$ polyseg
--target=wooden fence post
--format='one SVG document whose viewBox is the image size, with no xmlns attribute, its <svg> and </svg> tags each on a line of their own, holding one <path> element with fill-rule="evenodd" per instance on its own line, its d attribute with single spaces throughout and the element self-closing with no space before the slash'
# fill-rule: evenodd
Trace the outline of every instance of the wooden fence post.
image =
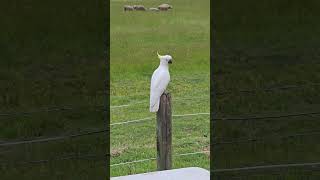
<svg viewBox="0 0 320 180">
<path fill-rule="evenodd" d="M 159 109 L 157 113 L 157 167 L 158 171 L 171 169 L 172 165 L 172 145 L 171 147 L 172 141 L 172 126 L 171 122 L 172 118 L 171 107 L 171 98 L 170 94 L 165 92 L 161 95 L 160 100 L 160 104 Z"/>
</svg>

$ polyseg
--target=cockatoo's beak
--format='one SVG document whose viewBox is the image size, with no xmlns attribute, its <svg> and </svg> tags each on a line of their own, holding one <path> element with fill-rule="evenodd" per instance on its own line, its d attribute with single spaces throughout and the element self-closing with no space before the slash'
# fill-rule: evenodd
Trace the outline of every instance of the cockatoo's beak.
<svg viewBox="0 0 320 180">
<path fill-rule="evenodd" d="M 172 64 L 172 60 L 169 60 L 168 63 L 171 64 Z"/>
</svg>

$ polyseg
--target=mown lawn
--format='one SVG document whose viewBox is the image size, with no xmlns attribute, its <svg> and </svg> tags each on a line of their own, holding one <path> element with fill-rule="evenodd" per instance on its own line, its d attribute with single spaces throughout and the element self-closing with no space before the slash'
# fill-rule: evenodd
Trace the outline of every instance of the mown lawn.
<svg viewBox="0 0 320 180">
<path fill-rule="evenodd" d="M 111 46 L 110 50 L 111 56 L 111 92 L 111 165 L 111 176 L 118 176 L 152 171 L 156 171 L 156 160 L 118 166 L 114 164 L 156 157 L 156 127 L 155 114 L 149 112 L 149 89 L 151 75 L 158 65 L 159 61 L 156 55 L 157 50 L 161 54 L 169 54 L 173 56 L 173 63 L 170 67 L 171 81 L 168 88 L 173 100 L 172 106 L 174 115 L 198 113 L 209 113 L 210 108 L 209 91 L 210 72 L 209 51 L 210 46 L 209 7 L 209 1 L 205 0 L 198 1 L 188 0 L 167 1 L 173 5 L 173 10 L 166 12 L 123 12 L 123 4 L 142 4 L 148 7 L 155 7 L 163 2 L 154 0 L 132 1 L 121 1 L 111 0 L 111 35 Z M 209 115 L 196 115 L 198 116 L 173 117 L 173 155 L 209 150 Z M 185 156 L 173 157 L 173 168 L 177 168 L 195 166 L 209 169 L 209 153 Z M 153 116 L 153 119 L 141 122 L 121 125 L 112 125 L 114 123 L 145 118 Z"/>
</svg>

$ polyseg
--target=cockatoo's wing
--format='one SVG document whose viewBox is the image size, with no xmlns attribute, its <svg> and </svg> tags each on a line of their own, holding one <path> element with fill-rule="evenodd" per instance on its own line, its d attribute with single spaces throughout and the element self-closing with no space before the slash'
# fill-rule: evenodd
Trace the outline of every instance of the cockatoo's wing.
<svg viewBox="0 0 320 180">
<path fill-rule="evenodd" d="M 166 88 L 170 80 L 170 76 L 168 71 L 167 70 L 163 70 L 158 68 L 153 74 L 151 79 L 150 94 L 150 112 L 157 112 L 159 108 L 159 104 L 161 95 L 162 95 Z"/>
</svg>

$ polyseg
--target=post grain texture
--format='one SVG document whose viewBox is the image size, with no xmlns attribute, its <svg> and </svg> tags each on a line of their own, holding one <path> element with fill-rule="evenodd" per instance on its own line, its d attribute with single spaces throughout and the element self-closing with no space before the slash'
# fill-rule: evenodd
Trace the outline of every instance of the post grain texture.
<svg viewBox="0 0 320 180">
<path fill-rule="evenodd" d="M 170 93 L 164 92 L 160 98 L 160 104 L 159 109 L 157 113 L 157 167 L 159 171 L 163 170 L 167 170 L 171 169 L 172 165 L 172 145 L 171 147 L 172 141 L 172 122 L 171 101 L 171 97 Z"/>
</svg>

